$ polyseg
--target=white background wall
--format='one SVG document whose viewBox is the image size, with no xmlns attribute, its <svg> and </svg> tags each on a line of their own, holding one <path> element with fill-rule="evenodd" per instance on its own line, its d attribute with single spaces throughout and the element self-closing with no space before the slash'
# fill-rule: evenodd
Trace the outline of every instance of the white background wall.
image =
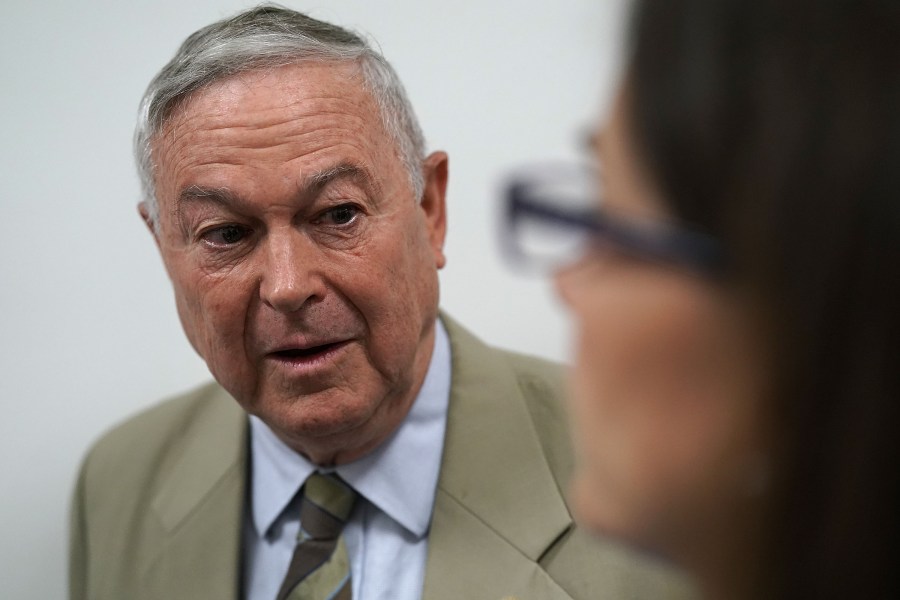
<svg viewBox="0 0 900 600">
<path fill-rule="evenodd" d="M 150 238 L 137 216 L 138 187 L 129 144 L 138 101 L 151 76 L 168 60 L 182 39 L 199 27 L 250 5 L 239 0 L 47 0 L 40 2 L 5 2 L 0 20 L 0 398 L 5 416 L 0 425 L 0 597 L 5 599 L 64 598 L 67 503 L 78 464 L 89 443 L 112 424 L 156 400 L 207 379 L 205 365 L 190 351 L 178 324 L 167 280 Z M 451 156 L 449 265 L 442 275 L 443 307 L 492 343 L 558 359 L 567 357 L 567 324 L 546 282 L 512 272 L 500 257 L 497 244 L 498 183 L 503 172 L 519 163 L 575 154 L 579 132 L 598 118 L 607 105 L 621 53 L 623 0 L 458 0 L 449 3 L 426 0 L 285 0 L 288 5 L 374 36 L 406 84 L 432 149 L 446 149 Z"/>
</svg>

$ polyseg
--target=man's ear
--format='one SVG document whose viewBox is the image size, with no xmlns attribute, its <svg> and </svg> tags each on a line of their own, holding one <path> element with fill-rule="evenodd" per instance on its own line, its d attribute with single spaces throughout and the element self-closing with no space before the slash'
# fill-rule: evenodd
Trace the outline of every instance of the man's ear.
<svg viewBox="0 0 900 600">
<path fill-rule="evenodd" d="M 446 193 L 448 178 L 448 156 L 445 152 L 439 151 L 431 154 L 426 158 L 423 165 L 424 185 L 423 193 L 420 203 L 426 223 L 427 232 L 437 268 L 443 268 L 446 263 L 446 259 L 443 250 L 447 227 L 446 216 Z"/>
<path fill-rule="evenodd" d="M 152 220 L 146 201 L 140 201 L 137 206 L 140 216 L 153 237 L 158 247 L 159 245 L 159 239 L 157 229 Z"/>
</svg>

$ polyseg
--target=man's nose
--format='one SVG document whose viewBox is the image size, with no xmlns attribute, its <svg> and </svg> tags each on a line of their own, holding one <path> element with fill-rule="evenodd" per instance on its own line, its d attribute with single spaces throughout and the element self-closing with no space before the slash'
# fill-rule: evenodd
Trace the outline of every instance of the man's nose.
<svg viewBox="0 0 900 600">
<path fill-rule="evenodd" d="M 260 294 L 262 301 L 277 311 L 284 313 L 291 313 L 299 310 L 310 301 L 324 297 L 325 290 L 321 272 L 318 267 L 321 263 L 320 250 L 305 234 L 296 230 L 270 234 L 265 251 L 266 258 L 260 280 Z"/>
</svg>

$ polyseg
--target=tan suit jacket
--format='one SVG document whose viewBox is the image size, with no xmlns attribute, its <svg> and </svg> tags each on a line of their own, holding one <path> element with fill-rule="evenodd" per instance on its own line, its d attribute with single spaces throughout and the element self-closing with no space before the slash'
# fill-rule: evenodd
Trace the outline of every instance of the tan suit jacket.
<svg viewBox="0 0 900 600">
<path fill-rule="evenodd" d="M 445 447 L 431 527 L 423 598 L 429 600 L 512 599 L 684 598 L 683 582 L 609 543 L 595 541 L 574 526 L 563 495 L 572 466 L 565 420 L 558 402 L 560 386 L 558 369 L 546 362 L 489 348 L 450 320 L 443 317 L 451 340 L 452 380 Z M 71 600 L 240 599 L 241 531 L 245 508 L 248 428 L 246 416 L 234 400 L 217 385 L 211 384 L 140 414 L 102 437 L 86 458 L 76 487 L 72 515 L 70 580 Z"/>
</svg>

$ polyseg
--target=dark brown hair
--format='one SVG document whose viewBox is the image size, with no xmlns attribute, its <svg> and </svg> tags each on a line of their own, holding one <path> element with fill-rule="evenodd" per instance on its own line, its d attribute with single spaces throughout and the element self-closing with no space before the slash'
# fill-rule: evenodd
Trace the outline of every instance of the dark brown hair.
<svg viewBox="0 0 900 600">
<path fill-rule="evenodd" d="M 900 430 L 900 8 L 896 0 L 637 0 L 634 10 L 628 85 L 630 124 L 643 158 L 675 215 L 718 236 L 729 258 L 731 280 L 753 290 L 772 333 L 769 341 L 775 386 L 774 409 L 781 438 L 777 503 L 763 560 L 767 598 L 900 598 Z"/>
</svg>

